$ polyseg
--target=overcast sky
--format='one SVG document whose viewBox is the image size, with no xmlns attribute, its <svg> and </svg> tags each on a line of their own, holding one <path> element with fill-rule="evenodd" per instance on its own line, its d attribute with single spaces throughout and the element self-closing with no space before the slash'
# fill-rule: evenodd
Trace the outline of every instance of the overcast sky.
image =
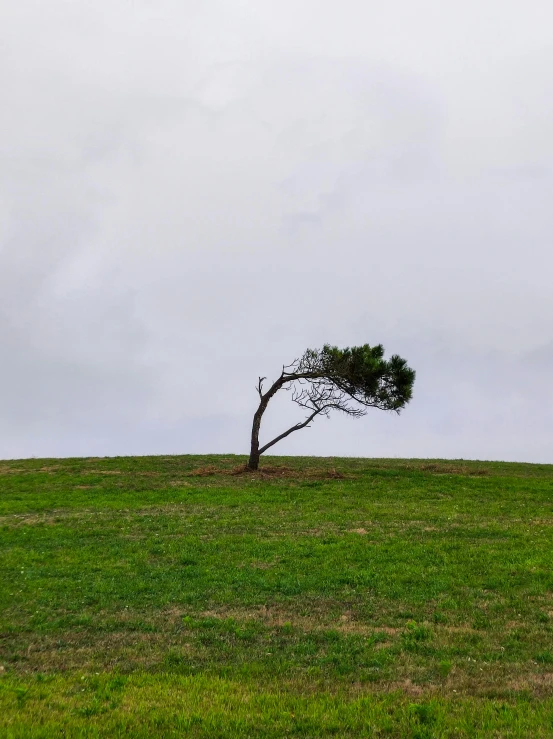
<svg viewBox="0 0 553 739">
<path fill-rule="evenodd" d="M 386 3 L 357 0 L 0 0 L 0 457 L 247 452 L 257 375 L 275 376 L 307 347 L 377 343 L 405 357 L 418 373 L 413 400 L 400 417 L 374 410 L 362 419 L 324 418 L 273 448 L 276 454 L 473 458 L 553 463 L 553 6 L 543 0 L 390 0 Z M 303 416 L 286 395 L 268 410 L 262 442 Z"/>
</svg>

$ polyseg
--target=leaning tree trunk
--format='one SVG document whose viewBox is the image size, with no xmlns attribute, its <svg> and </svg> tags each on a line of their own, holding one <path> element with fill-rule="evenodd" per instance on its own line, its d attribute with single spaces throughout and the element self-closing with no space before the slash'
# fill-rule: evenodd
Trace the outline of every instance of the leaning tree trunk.
<svg viewBox="0 0 553 739">
<path fill-rule="evenodd" d="M 305 427 L 312 421 L 314 417 L 324 410 L 324 408 L 316 408 L 312 414 L 304 421 L 293 426 L 260 448 L 259 441 L 259 436 L 262 417 L 266 409 L 270 399 L 274 396 L 279 389 L 289 382 L 307 377 L 307 375 L 286 375 L 284 373 L 277 379 L 266 393 L 262 395 L 261 388 L 263 378 L 260 378 L 259 387 L 260 403 L 254 415 L 252 427 L 250 456 L 246 468 L 253 471 L 258 470 L 261 454 L 271 447 L 276 443 L 293 432 Z"/>
<path fill-rule="evenodd" d="M 246 467 L 251 470 L 258 470 L 260 458 L 259 443 L 259 435 L 262 415 L 266 407 L 266 404 L 261 403 L 254 416 L 252 427 L 250 456 Z"/>
<path fill-rule="evenodd" d="M 269 446 L 265 445 L 260 451 L 259 436 L 262 417 L 270 400 L 286 381 L 282 374 L 273 384 L 269 390 L 264 394 L 261 393 L 261 378 L 259 387 L 260 399 L 260 403 L 255 413 L 253 418 L 251 440 L 251 447 L 249 460 L 247 464 L 247 469 L 254 470 L 258 470 L 261 453 Z"/>
</svg>

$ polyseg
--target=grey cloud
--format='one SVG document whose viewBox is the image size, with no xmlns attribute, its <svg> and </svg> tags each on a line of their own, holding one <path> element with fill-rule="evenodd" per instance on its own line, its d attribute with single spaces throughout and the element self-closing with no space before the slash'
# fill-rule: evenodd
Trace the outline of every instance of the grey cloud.
<svg viewBox="0 0 553 739">
<path fill-rule="evenodd" d="M 246 450 L 257 375 L 270 375 L 311 345 L 378 342 L 406 356 L 419 373 L 414 402 L 399 419 L 375 413 L 357 423 L 338 418 L 292 437 L 275 452 L 288 453 L 487 457 L 549 461 L 552 438 L 553 397 L 546 378 L 551 374 L 552 168 L 550 49 L 546 42 L 551 13 L 540 3 L 468 3 L 462 7 L 424 3 L 418 9 L 399 1 L 377 8 L 350 0 L 342 8 L 330 3 L 181 3 L 165 0 L 158 3 L 23 3 L 0 10 L 5 108 L 0 135 L 0 410 L 0 456 Z M 283 397 L 267 417 L 266 435 L 296 416 Z"/>
</svg>

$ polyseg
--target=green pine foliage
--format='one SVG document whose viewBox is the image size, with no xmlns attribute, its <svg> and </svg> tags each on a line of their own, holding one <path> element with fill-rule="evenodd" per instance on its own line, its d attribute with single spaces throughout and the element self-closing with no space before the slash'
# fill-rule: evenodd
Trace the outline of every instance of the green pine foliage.
<svg viewBox="0 0 553 739">
<path fill-rule="evenodd" d="M 307 350 L 300 363 L 299 373 L 304 366 L 308 372 L 311 367 L 315 375 L 319 367 L 321 377 L 334 384 L 341 391 L 362 406 L 375 406 L 385 410 L 399 411 L 411 400 L 415 378 L 415 371 L 408 366 L 406 360 L 397 355 L 392 355 L 387 361 L 384 357 L 384 349 L 382 345 L 371 346 L 367 344 L 361 346 L 342 349 L 328 345 L 324 346 L 322 350 Z"/>
</svg>

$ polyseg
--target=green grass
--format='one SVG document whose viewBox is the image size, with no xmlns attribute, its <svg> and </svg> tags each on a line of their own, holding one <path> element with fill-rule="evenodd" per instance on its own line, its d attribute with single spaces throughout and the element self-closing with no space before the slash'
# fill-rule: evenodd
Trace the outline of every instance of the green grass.
<svg viewBox="0 0 553 739">
<path fill-rule="evenodd" d="M 173 457 L 0 461 L 0 737 L 190 736 L 195 737 L 553 737 L 553 466 L 461 461 L 266 458 L 264 474 L 232 474 L 244 460 L 238 457 Z"/>
</svg>

